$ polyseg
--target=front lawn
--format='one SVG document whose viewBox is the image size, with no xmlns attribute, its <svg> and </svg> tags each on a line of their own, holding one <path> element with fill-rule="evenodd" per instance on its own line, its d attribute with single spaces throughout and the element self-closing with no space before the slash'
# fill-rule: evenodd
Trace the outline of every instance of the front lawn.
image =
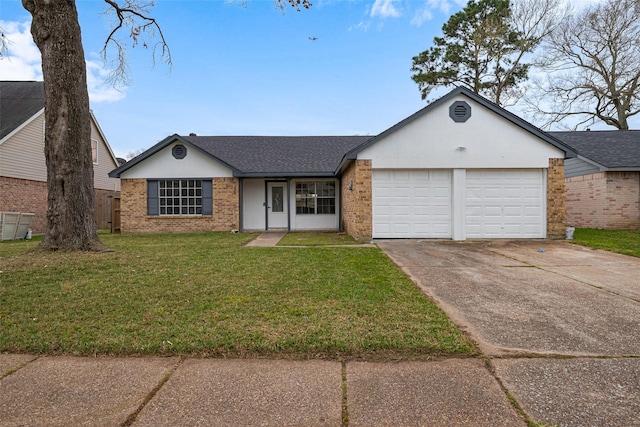
<svg viewBox="0 0 640 427">
<path fill-rule="evenodd" d="M 254 248 L 242 246 L 256 235 L 223 233 L 180 235 L 102 235 L 101 240 L 116 252 L 98 254 L 26 253 L 37 241 L 3 242 L 0 246 L 0 351 L 54 354 L 165 355 L 173 354 L 222 357 L 347 358 L 423 358 L 436 355 L 475 354 L 472 344 L 377 247 Z"/>
<path fill-rule="evenodd" d="M 640 257 L 640 231 L 603 230 L 598 229 L 576 228 L 574 235 L 574 242 L 578 244 L 594 248 L 606 250 L 633 256 Z"/>
</svg>

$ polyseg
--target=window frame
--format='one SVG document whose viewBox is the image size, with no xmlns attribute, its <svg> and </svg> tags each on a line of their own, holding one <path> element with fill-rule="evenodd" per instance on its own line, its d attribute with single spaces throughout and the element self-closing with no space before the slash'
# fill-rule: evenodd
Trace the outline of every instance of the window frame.
<svg viewBox="0 0 640 427">
<path fill-rule="evenodd" d="M 337 182 L 333 180 L 301 180 L 296 182 L 295 194 L 296 204 L 296 215 L 336 215 L 336 196 Z M 304 205 L 299 205 L 302 200 Z"/>
<path fill-rule="evenodd" d="M 98 146 L 99 142 L 96 138 L 91 138 L 91 145 L 92 159 L 92 163 L 95 165 L 99 164 L 99 151 Z M 93 155 L 95 151 L 95 160 L 94 161 Z M 94 149 L 94 142 L 95 144 L 95 150 Z"/>
<path fill-rule="evenodd" d="M 212 179 L 192 178 L 167 178 L 163 179 L 155 179 L 147 180 L 147 215 L 159 217 L 192 217 L 211 216 L 213 213 Z M 199 196 L 194 185 L 193 191 L 193 196 L 189 194 L 189 183 L 195 183 L 196 181 L 200 184 L 200 189 Z M 172 194 L 167 194 L 168 187 L 166 187 L 167 181 L 172 183 L 170 190 Z M 173 199 L 171 204 L 165 203 L 169 198 Z M 164 195 L 162 195 L 162 187 L 161 183 L 164 183 Z M 194 199 L 194 203 L 189 205 L 189 199 Z M 187 181 L 187 185 L 183 189 L 183 182 Z M 193 207 L 193 213 L 189 212 L 189 207 Z M 169 208 L 173 209 L 172 213 L 167 213 Z M 173 186 L 176 181 L 178 184 L 177 188 Z M 185 206 L 184 199 L 188 200 Z M 178 194 L 173 194 L 176 189 Z M 179 199 L 176 204 L 174 199 Z M 200 199 L 200 204 L 195 203 Z M 187 190 L 185 196 L 183 190 Z M 184 214 L 183 208 L 187 208 Z M 161 200 L 165 201 L 164 205 Z M 196 207 L 200 207 L 199 211 Z"/>
</svg>

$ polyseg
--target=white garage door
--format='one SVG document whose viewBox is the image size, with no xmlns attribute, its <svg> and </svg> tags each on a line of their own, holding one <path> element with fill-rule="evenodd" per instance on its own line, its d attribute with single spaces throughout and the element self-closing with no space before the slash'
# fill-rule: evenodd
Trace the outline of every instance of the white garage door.
<svg viewBox="0 0 640 427">
<path fill-rule="evenodd" d="M 373 238 L 451 238 L 451 170 L 374 170 L 372 175 L 373 197 Z"/>
<path fill-rule="evenodd" d="M 545 206 L 544 179 L 543 171 L 539 169 L 527 169 L 523 170 L 466 170 L 466 193 L 465 226 L 467 238 L 544 238 L 546 221 Z"/>
</svg>

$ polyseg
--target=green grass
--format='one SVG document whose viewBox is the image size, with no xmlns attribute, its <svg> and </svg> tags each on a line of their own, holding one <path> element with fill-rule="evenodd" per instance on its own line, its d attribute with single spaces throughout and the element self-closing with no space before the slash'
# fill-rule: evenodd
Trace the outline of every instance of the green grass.
<svg viewBox="0 0 640 427">
<path fill-rule="evenodd" d="M 474 346 L 417 287 L 376 247 L 256 248 L 242 246 L 256 235 L 249 234 L 209 233 L 182 235 L 102 235 L 101 240 L 116 252 L 95 254 L 26 252 L 38 241 L 5 242 L 0 245 L 0 351 L 50 354 L 167 355 L 350 359 L 423 358 L 438 355 L 475 355 Z"/>
<path fill-rule="evenodd" d="M 640 257 L 640 231 L 603 230 L 599 229 L 595 229 L 577 228 L 574 234 L 574 238 L 573 242 L 582 245 L 598 249 L 602 249 L 623 254 Z"/>
<path fill-rule="evenodd" d="M 278 244 L 278 246 L 315 246 L 338 245 L 349 245 L 367 243 L 371 243 L 368 241 L 363 242 L 355 240 L 354 238 L 344 233 L 326 232 L 289 232 Z"/>
</svg>

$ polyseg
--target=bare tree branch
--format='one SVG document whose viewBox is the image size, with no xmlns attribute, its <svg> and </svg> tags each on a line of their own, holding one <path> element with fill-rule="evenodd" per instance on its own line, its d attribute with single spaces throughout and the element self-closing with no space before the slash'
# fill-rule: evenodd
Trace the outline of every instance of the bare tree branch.
<svg viewBox="0 0 640 427">
<path fill-rule="evenodd" d="M 584 116 L 574 128 L 599 121 L 619 129 L 628 129 L 628 118 L 640 112 L 640 0 L 609 0 L 591 7 L 576 15 L 565 18 L 551 34 L 544 46 L 545 65 L 540 68 L 545 75 L 528 97 L 528 104 L 538 117 L 546 117 L 548 127 L 570 117 Z"/>
<path fill-rule="evenodd" d="M 152 60 L 155 66 L 156 56 L 170 67 L 172 66 L 172 55 L 162 29 L 155 18 L 150 15 L 150 7 L 154 6 L 153 2 L 144 3 L 140 0 L 125 0 L 121 2 L 114 0 L 103 0 L 108 6 L 106 14 L 115 14 L 115 20 L 114 27 L 106 39 L 102 51 L 103 60 L 107 63 L 109 46 L 115 49 L 115 59 L 110 63 L 114 66 L 110 79 L 115 85 L 126 83 L 128 79 L 127 51 L 122 41 L 116 38 L 116 34 L 125 28 L 129 32 L 128 37 L 133 41 L 133 47 L 140 45 L 148 49 L 151 42 L 152 48 Z"/>
</svg>

